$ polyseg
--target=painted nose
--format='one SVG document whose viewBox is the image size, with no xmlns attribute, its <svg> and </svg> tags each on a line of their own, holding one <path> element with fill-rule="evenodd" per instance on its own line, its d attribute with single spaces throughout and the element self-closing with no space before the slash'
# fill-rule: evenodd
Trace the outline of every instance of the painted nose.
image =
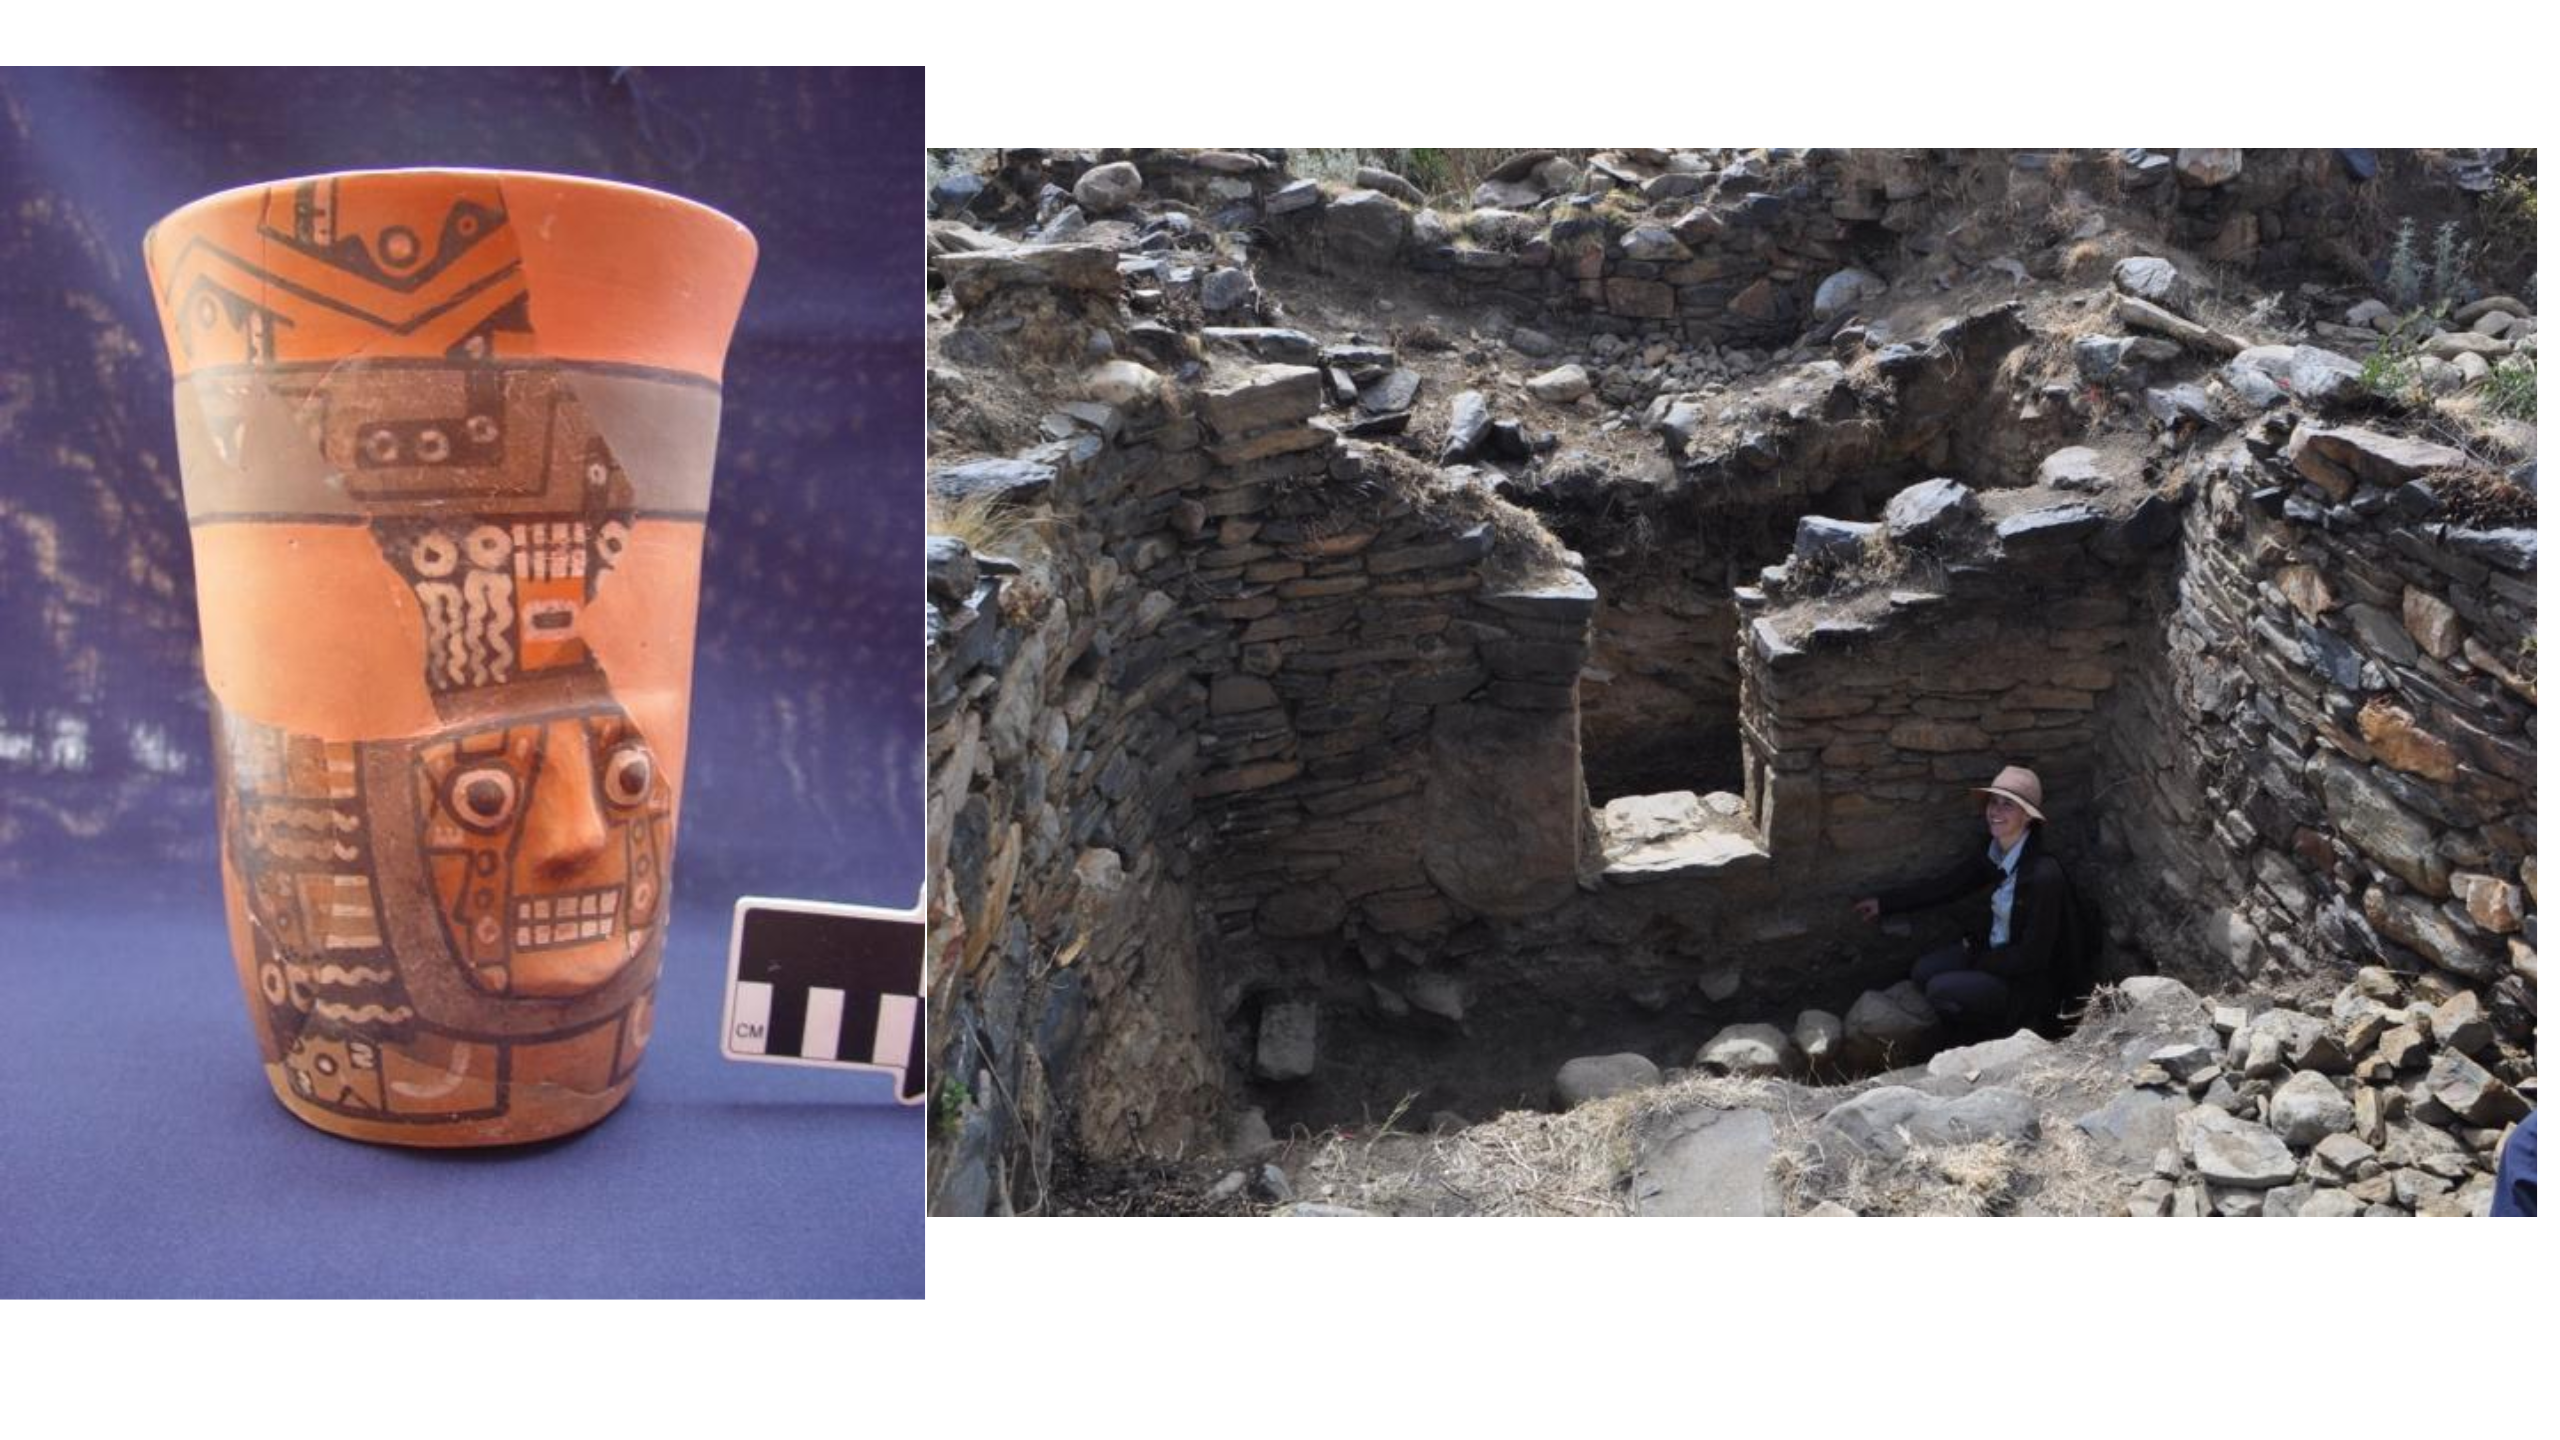
<svg viewBox="0 0 2560 1440">
<path fill-rule="evenodd" d="M 555 881 L 570 878 L 593 863 L 604 851 L 608 832 L 595 790 L 593 756 L 584 725 L 572 721 L 554 723 L 548 728 L 525 831 L 523 859 L 537 878 Z"/>
</svg>

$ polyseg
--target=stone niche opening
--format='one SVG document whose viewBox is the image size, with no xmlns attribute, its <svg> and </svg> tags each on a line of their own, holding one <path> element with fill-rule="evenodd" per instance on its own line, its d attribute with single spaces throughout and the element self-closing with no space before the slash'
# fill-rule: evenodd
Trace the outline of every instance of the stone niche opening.
<svg viewBox="0 0 2560 1440">
<path fill-rule="evenodd" d="M 2051 417 L 2018 406 L 2001 373 L 2030 335 L 2013 309 L 1994 305 L 1933 323 L 1925 340 L 1901 345 L 1913 359 L 1883 367 L 1814 360 L 1742 393 L 1664 394 L 1647 412 L 1657 451 L 1603 461 L 1590 452 L 1565 451 L 1509 492 L 1579 556 L 1600 597 L 1580 697 L 1584 771 L 1592 803 L 1678 791 L 1741 794 L 1747 787 L 1739 656 L 1746 600 L 1766 571 L 1794 554 L 1807 516 L 1859 523 L 1877 520 L 1890 497 L 1925 479 L 1957 475 L 1984 489 L 2024 486 L 2059 431 Z"/>
</svg>

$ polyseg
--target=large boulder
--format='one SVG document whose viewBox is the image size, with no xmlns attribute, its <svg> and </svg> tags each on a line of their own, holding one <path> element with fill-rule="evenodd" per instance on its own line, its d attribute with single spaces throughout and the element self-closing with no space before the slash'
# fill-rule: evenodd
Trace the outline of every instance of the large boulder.
<svg viewBox="0 0 2560 1440">
<path fill-rule="evenodd" d="M 1162 378 L 1149 368 L 1128 360 L 1112 360 L 1094 368 L 1084 378 L 1085 391 L 1091 398 L 1126 411 L 1139 411 L 1155 402 L 1162 390 Z"/>
<path fill-rule="evenodd" d="M 2317 408 L 2363 400 L 2367 393 L 2359 363 L 2333 351 L 2306 344 L 2290 346 L 2291 353 L 2287 366 L 2287 379 L 2291 394 Z"/>
<path fill-rule="evenodd" d="M 2035 483 L 2049 488 L 2068 491 L 2091 492 L 2107 489 L 2118 481 L 2138 479 L 2138 468 L 2121 463 L 2093 448 L 2085 446 L 2071 446 L 2052 452 L 2038 467 Z"/>
<path fill-rule="evenodd" d="M 1354 189 L 1335 197 L 1322 213 L 1328 253 L 1335 259 L 1351 266 L 1376 267 L 1391 261 L 1403 243 L 1409 223 L 1408 211 L 1393 198 L 1374 190 Z"/>
<path fill-rule="evenodd" d="M 2354 1108 L 2328 1077 L 2312 1071 L 2300 1071 L 2280 1086 L 2268 1105 L 2268 1124 L 2290 1147 L 2299 1150 L 2312 1148 L 2327 1138 L 2353 1128 Z"/>
<path fill-rule="evenodd" d="M 1533 377 L 1526 382 L 1526 388 L 1536 398 L 1554 404 L 1569 404 L 1591 393 L 1593 386 L 1587 371 L 1580 364 L 1568 364 Z"/>
<path fill-rule="evenodd" d="M 1653 1087 L 1661 1082 L 1661 1071 L 1645 1056 L 1631 1052 L 1602 1056 L 1580 1057 L 1564 1063 L 1553 1080 L 1553 1093 L 1558 1110 L 1568 1110 L 1587 1102 L 1634 1090 Z"/>
<path fill-rule="evenodd" d="M 1835 272 L 1823 280 L 1816 290 L 1813 302 L 1813 320 L 1819 323 L 1852 310 L 1870 299 L 1882 296 L 1888 289 L 1887 282 L 1867 270 L 1849 268 Z"/>
<path fill-rule="evenodd" d="M 1076 203 L 1087 213 L 1093 215 L 1110 215 L 1124 209 L 1137 199 L 1143 188 L 1142 176 L 1133 164 L 1124 161 L 1098 166 L 1088 170 L 1076 181 L 1074 188 Z"/>
<path fill-rule="evenodd" d="M 2460 468 L 2468 462 L 2460 451 L 2430 442 L 2393 436 L 2360 427 L 2330 427 L 2305 425 L 2295 428 L 2286 446 L 2286 457 L 2298 472 L 2340 501 L 2348 498 L 2362 482 L 2389 488 L 2434 471 Z"/>
<path fill-rule="evenodd" d="M 1725 1026 L 1696 1053 L 1694 1064 L 1713 1073 L 1747 1077 L 1774 1076 L 1796 1070 L 1801 1064 L 1801 1058 L 1786 1034 L 1773 1025 L 1760 1022 Z"/>
<path fill-rule="evenodd" d="M 2172 263 L 2159 257 L 2137 256 L 2119 261 L 2113 270 L 2112 281 L 2118 291 L 2156 304 L 2182 315 L 2193 316 L 2193 297 L 2186 280 Z"/>
<path fill-rule="evenodd" d="M 1490 435 L 1493 419 L 1488 401 L 1480 391 L 1466 389 L 1451 398 L 1446 434 L 1439 458 L 1440 465 L 1452 465 L 1471 457 Z"/>
<path fill-rule="evenodd" d="M 1807 1010 L 1798 1015 L 1790 1037 L 1809 1070 L 1819 1073 L 1837 1066 L 1845 1051 L 1845 1031 L 1841 1018 L 1821 1010 Z"/>
<path fill-rule="evenodd" d="M 1916 1063 L 1935 1050 L 1944 1036 L 1943 1022 L 1919 988 L 1907 980 L 1886 990 L 1865 992 L 1852 1006 L 1844 1022 L 1849 1065 L 1862 1069 L 1883 1069 Z"/>
<path fill-rule="evenodd" d="M 1809 515 L 1799 518 L 1795 546 L 1795 554 L 1819 563 L 1835 565 L 1855 564 L 1865 553 L 1868 541 L 1875 536 L 1879 528 L 1876 524 Z"/>
<path fill-rule="evenodd" d="M 2515 1091 L 2457 1050 L 2440 1050 L 2427 1074 L 2427 1086 L 2436 1098 L 2468 1124 L 2480 1127 L 2497 1127 L 2523 1118 L 2532 1109 Z"/>
<path fill-rule="evenodd" d="M 1977 496 L 1970 487 L 1954 479 L 1937 478 L 1909 486 L 1894 495 L 1884 509 L 1884 523 L 1894 545 L 1936 549 L 1980 526 L 1983 513 Z"/>
<path fill-rule="evenodd" d="M 1359 167 L 1355 175 L 1356 184 L 1360 187 L 1381 192 L 1412 206 L 1422 206 L 1426 201 L 1426 196 L 1418 187 L 1404 177 L 1376 167 L 1363 165 Z"/>
</svg>

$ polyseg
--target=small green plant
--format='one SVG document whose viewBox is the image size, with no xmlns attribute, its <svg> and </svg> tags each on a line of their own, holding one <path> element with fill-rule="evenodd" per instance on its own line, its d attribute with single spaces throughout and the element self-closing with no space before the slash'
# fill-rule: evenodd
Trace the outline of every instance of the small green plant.
<svg viewBox="0 0 2560 1440">
<path fill-rule="evenodd" d="M 2417 227 L 2414 219 L 2404 217 L 2397 228 L 2384 279 L 2384 288 L 2394 308 L 2404 313 L 2414 309 L 2423 301 L 2425 280 L 2417 254 Z"/>
<path fill-rule="evenodd" d="M 2536 421 L 2537 362 L 2535 352 L 2530 348 L 2523 348 L 2493 364 L 2484 383 L 2486 405 L 2492 413 L 2529 422 Z"/>
<path fill-rule="evenodd" d="M 1352 183 L 1363 160 L 1363 152 L 1352 149 L 1295 149 L 1289 152 L 1288 169 L 1292 175 L 1327 180 L 1346 185 Z"/>
<path fill-rule="evenodd" d="M 2425 309 L 2416 309 L 2394 323 L 2364 360 L 2358 377 L 2365 391 L 2378 399 L 2406 406 L 2421 405 L 2425 399 L 2418 350 L 2441 320 L 2446 308 L 2441 302 Z"/>
<path fill-rule="evenodd" d="M 957 1076 L 946 1076 L 934 1090 L 931 1121 L 931 1130 L 934 1138 L 945 1141 L 956 1138 L 967 1105 L 971 1098 L 968 1085 Z"/>
<path fill-rule="evenodd" d="M 2458 304 L 2467 298 L 2470 287 L 2468 265 L 2472 247 L 2462 242 L 2458 222 L 2445 221 L 2436 232 L 2431 279 L 2433 298 L 2447 305 Z"/>
</svg>

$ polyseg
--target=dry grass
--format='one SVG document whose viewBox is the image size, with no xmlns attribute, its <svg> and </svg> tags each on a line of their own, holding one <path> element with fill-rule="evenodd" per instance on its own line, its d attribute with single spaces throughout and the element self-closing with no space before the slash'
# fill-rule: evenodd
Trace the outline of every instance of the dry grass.
<svg viewBox="0 0 2560 1440">
<path fill-rule="evenodd" d="M 1383 1127 L 1360 1135 L 1332 1134 L 1315 1140 L 1316 1150 L 1299 1171 L 1301 1195 L 1382 1213 L 1524 1216 L 1621 1215 L 1633 1213 L 1628 1186 L 1638 1129 L 1650 1117 L 1707 1107 L 1781 1109 L 1791 1088 L 1775 1082 L 1686 1074 L 1666 1084 L 1591 1102 L 1562 1115 L 1519 1110 L 1445 1136 L 1420 1137 L 1389 1134 Z"/>
<path fill-rule="evenodd" d="M 1458 527 L 1479 523 L 1489 525 L 1495 543 L 1485 574 L 1488 581 L 1501 582 L 1557 573 L 1570 567 L 1565 548 L 1532 513 L 1473 485 L 1451 483 L 1435 466 L 1386 446 L 1373 446 L 1366 452 L 1387 486 L 1414 504 L 1418 512 Z"/>
<path fill-rule="evenodd" d="M 1059 523 L 1051 516 L 1035 515 L 990 493 L 979 493 L 957 500 L 929 494 L 927 498 L 927 534 L 959 538 L 978 554 L 1001 557 L 1030 568 L 1052 554 L 1052 535 Z"/>
<path fill-rule="evenodd" d="M 2313 337 L 2302 318 L 2285 313 L 2280 306 L 2282 293 L 2261 288 L 2242 268 L 2178 258 L 2173 260 L 2187 280 L 2194 298 L 2193 319 L 2218 332 L 2233 336 L 2250 345 L 2304 343 Z"/>
<path fill-rule="evenodd" d="M 1394 1117 L 1376 1129 L 1301 1137 L 1290 1150 L 1299 1196 L 1388 1215 L 1630 1215 L 1637 1140 L 1648 1120 L 1708 1108 L 1761 1110 L 1772 1119 L 1776 1151 L 1771 1167 L 1786 1213 L 1801 1216 L 1829 1202 L 1866 1216 L 2119 1215 L 2134 1179 L 2111 1165 L 2070 1121 L 2122 1087 L 2117 1048 L 2147 1027 L 2113 986 L 2102 986 L 2093 996 L 2079 1037 L 2040 1055 L 2001 1085 L 2029 1096 L 2043 1117 L 2036 1140 L 1913 1145 L 1891 1160 L 1853 1146 L 1817 1124 L 1819 1116 L 1882 1077 L 1827 1088 L 1681 1072 L 1661 1086 L 1594 1101 L 1562 1115 L 1520 1110 L 1451 1134 L 1422 1136 L 1393 1132 Z"/>
<path fill-rule="evenodd" d="M 2494 471 L 2538 457 L 2538 427 L 2532 422 L 2497 414 L 2487 386 L 2475 385 L 2455 394 L 2431 400 L 2415 418 L 2422 437 L 2460 449 L 2476 463 Z"/>
<path fill-rule="evenodd" d="M 2011 1082 L 2037 1099 L 2048 1115 L 2039 1138 L 2025 1144 L 1997 1138 L 1963 1144 L 1915 1145 L 1891 1160 L 1846 1144 L 1813 1122 L 1851 1090 L 1814 1091 L 1780 1082 L 1685 1074 L 1664 1085 L 1592 1102 L 1563 1115 L 1520 1110 L 1442 1137 L 1403 1135 L 1384 1127 L 1357 1133 L 1332 1133 L 1299 1142 L 1313 1148 L 1296 1170 L 1300 1196 L 1384 1214 L 1543 1216 L 1631 1214 L 1636 1143 L 1646 1120 L 1705 1108 L 1758 1109 L 1771 1114 L 1777 1143 L 1772 1169 L 1788 1214 L 1803 1215 L 1828 1201 L 1865 1216 L 2120 1215 L 2129 1180 L 2104 1161 L 2066 1118 L 2117 1082 L 2097 1052 Z"/>
<path fill-rule="evenodd" d="M 976 494 L 957 501 L 927 493 L 927 534 L 957 538 L 979 555 L 1013 562 L 1019 572 L 1003 587 L 1002 602 L 1007 618 L 1024 623 L 1036 616 L 1056 590 L 1057 534 L 1062 522 L 1045 512 L 1034 514 L 989 494 Z"/>
<path fill-rule="evenodd" d="M 2049 1126 L 2036 1142 L 2020 1144 L 1998 1137 L 1970 1143 L 1933 1146 L 1914 1144 L 1892 1161 L 1844 1146 L 1801 1148 L 1782 1152 L 1776 1170 L 1792 1213 L 1801 1213 L 1829 1201 L 1863 1216 L 2107 1215 L 2121 1213 L 2126 1184 L 2091 1152 L 2085 1139 L 2075 1128 Z"/>
</svg>

